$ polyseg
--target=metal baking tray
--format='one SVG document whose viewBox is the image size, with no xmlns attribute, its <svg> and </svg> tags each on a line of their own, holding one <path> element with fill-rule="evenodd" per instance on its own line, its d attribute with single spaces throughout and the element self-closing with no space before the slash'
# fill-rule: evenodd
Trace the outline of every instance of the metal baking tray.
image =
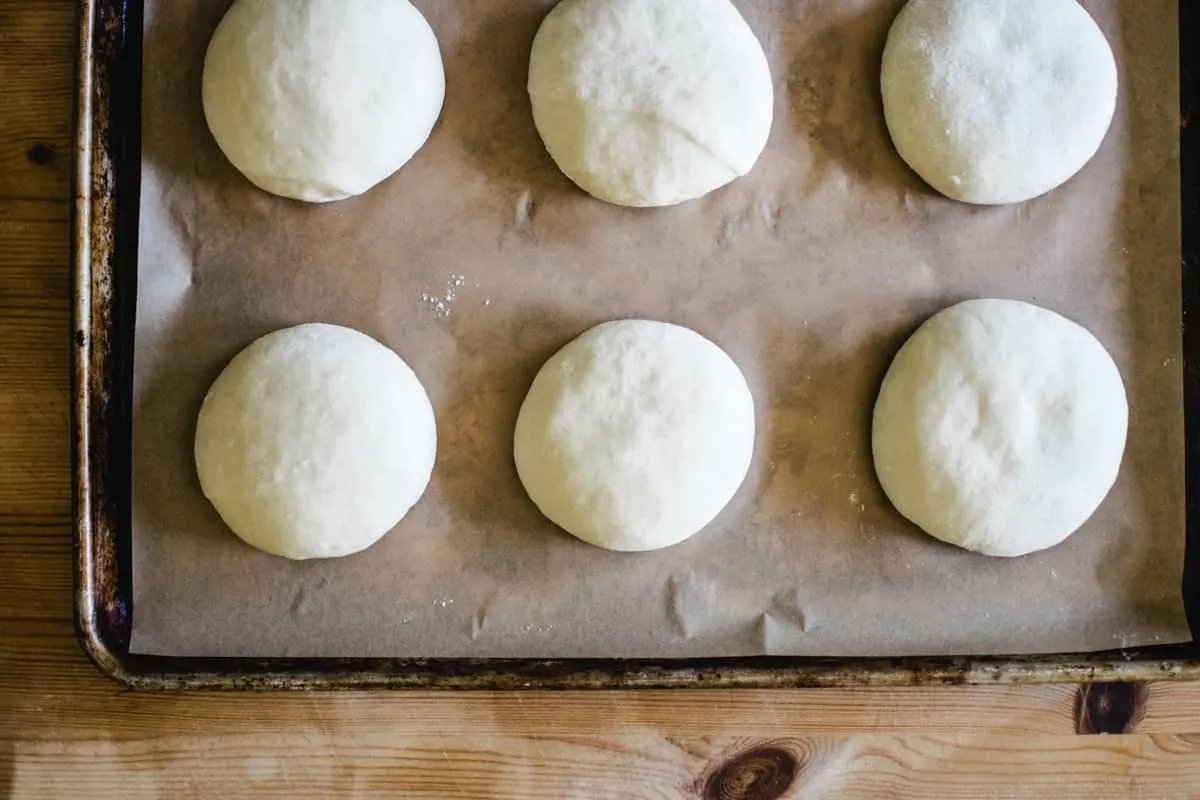
<svg viewBox="0 0 1200 800">
<path fill-rule="evenodd" d="M 75 614 L 81 644 L 102 672 L 131 687 L 153 689 L 202 688 L 276 689 L 343 688 L 547 689 L 707 687 L 888 686 L 932 684 L 1126 681 L 1200 678 L 1200 647 L 1197 643 L 1089 654 L 875 659 L 775 657 L 676 660 L 320 659 L 177 658 L 132 654 L 129 650 L 131 607 L 130 423 L 139 200 L 142 0 L 82 0 L 79 47 L 73 243 L 73 327 L 72 331 Z M 1200 126 L 1200 93 L 1200 51 L 1185 44 L 1200 35 L 1200 4 L 1180 0 L 1183 229 L 1182 277 L 1187 490 L 1187 557 L 1183 591 L 1193 631 L 1200 612 L 1200 326 L 1185 324 L 1200 308 Z"/>
</svg>

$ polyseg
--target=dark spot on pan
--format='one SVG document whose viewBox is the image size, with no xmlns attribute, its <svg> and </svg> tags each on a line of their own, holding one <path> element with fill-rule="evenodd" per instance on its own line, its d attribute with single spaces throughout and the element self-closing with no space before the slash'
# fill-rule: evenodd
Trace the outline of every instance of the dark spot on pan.
<svg viewBox="0 0 1200 800">
<path fill-rule="evenodd" d="M 703 782 L 700 793 L 703 800 L 775 800 L 787 792 L 795 780 L 800 765 L 795 754 L 785 748 L 771 745 L 755 747 L 737 754 L 730 760 L 714 770 Z"/>
<path fill-rule="evenodd" d="M 74 337 L 74 341 L 78 347 L 83 347 L 86 342 L 86 336 L 84 330 L 76 330 Z"/>
<path fill-rule="evenodd" d="M 36 144 L 27 150 L 27 157 L 30 162 L 38 166 L 45 166 L 49 164 L 54 156 L 54 149 L 50 146 L 42 144 Z"/>
<path fill-rule="evenodd" d="M 1076 701 L 1077 734 L 1123 734 L 1132 733 L 1144 715 L 1147 691 L 1146 684 L 1140 682 L 1120 683 L 1115 682 L 1084 685 L 1079 690 Z"/>
</svg>

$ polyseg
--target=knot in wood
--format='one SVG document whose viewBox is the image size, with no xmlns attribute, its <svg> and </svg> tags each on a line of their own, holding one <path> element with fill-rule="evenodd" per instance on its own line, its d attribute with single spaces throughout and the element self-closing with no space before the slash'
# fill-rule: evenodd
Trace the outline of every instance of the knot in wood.
<svg viewBox="0 0 1200 800">
<path fill-rule="evenodd" d="M 1112 682 L 1081 686 L 1076 702 L 1076 712 L 1077 732 L 1081 734 L 1117 734 L 1132 733 L 1144 715 L 1146 690 L 1143 683 L 1126 683 Z"/>
<path fill-rule="evenodd" d="M 40 166 L 45 166 L 49 164 L 53 158 L 54 152 L 52 147 L 42 144 L 36 144 L 29 148 L 26 155 L 28 160 L 35 165 Z"/>
<path fill-rule="evenodd" d="M 715 771 L 705 782 L 702 795 L 705 800 L 775 800 L 783 795 L 795 781 L 798 765 L 796 756 L 787 750 L 777 746 L 763 746 L 743 752 Z"/>
</svg>

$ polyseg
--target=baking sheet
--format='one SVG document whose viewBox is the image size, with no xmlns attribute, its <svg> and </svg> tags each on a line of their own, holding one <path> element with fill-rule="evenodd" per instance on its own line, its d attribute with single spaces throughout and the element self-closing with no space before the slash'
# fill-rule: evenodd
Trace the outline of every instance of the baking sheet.
<svg viewBox="0 0 1200 800">
<path fill-rule="evenodd" d="M 148 0 L 145 12 L 142 207 L 134 388 L 132 652 L 240 656 L 700 657 L 759 654 L 890 655 L 1090 650 L 1187 640 L 1180 589 L 1183 560 L 1183 442 L 1180 339 L 1176 4 L 1165 0 L 1092 0 L 1086 3 L 1115 47 L 1123 81 L 1115 124 L 1094 162 L 1066 187 L 1019 207 L 974 208 L 938 198 L 905 168 L 888 143 L 876 89 L 879 54 L 900 0 L 743 0 L 738 4 L 766 48 L 776 82 L 776 121 L 767 150 L 751 175 L 700 201 L 656 212 L 621 209 L 587 198 L 557 172 L 536 138 L 523 89 L 529 44 L 550 0 L 418 1 L 441 40 L 448 85 L 446 107 L 430 142 L 401 172 L 363 197 L 310 207 L 259 193 L 226 163 L 205 129 L 198 94 L 204 47 L 228 0 Z M 891 355 L 925 317 L 951 302 L 974 296 L 1016 296 L 1058 310 L 1090 328 L 1112 351 L 1127 382 L 1131 411 L 1128 451 L 1116 488 L 1086 527 L 1057 549 L 1016 560 L 993 560 L 955 550 L 923 536 L 890 508 L 872 473 L 869 450 L 870 406 Z M 396 349 L 420 375 L 438 412 L 440 456 L 428 493 L 396 530 L 367 552 L 337 561 L 299 564 L 256 553 L 228 533 L 200 493 L 190 456 L 194 419 L 208 384 L 239 348 L 272 329 L 308 320 L 358 327 Z M 541 362 L 575 334 L 604 319 L 642 315 L 687 324 L 718 342 L 738 360 L 756 393 L 759 425 L 755 464 L 741 492 L 712 526 L 682 545 L 652 554 L 613 554 L 581 544 L 544 521 L 524 495 L 511 462 L 511 431 L 521 399 Z"/>
</svg>

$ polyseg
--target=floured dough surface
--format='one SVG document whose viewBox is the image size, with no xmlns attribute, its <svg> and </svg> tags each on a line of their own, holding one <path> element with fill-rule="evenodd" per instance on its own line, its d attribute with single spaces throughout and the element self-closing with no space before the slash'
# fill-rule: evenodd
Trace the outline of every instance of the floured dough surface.
<svg viewBox="0 0 1200 800">
<path fill-rule="evenodd" d="M 963 302 L 934 315 L 902 346 L 887 373 L 874 409 L 873 452 L 876 471 L 886 493 L 899 512 L 938 539 L 987 555 L 1018 556 L 1056 545 L 1080 527 L 1100 505 L 1116 479 L 1125 446 L 1128 410 L 1122 379 L 1109 353 L 1088 330 L 1052 312 L 1020 301 L 985 299 Z"/>
<path fill-rule="evenodd" d="M 550 155 L 567 176 L 591 195 L 618 205 L 642 207 L 674 205 L 704 195 L 748 173 L 766 145 L 773 117 L 773 88 L 769 67 L 760 43 L 735 7 L 726 0 L 561 0 L 545 18 L 532 46 L 528 85 L 535 123 Z"/>
<path fill-rule="evenodd" d="M 753 399 L 742 372 L 723 350 L 691 329 L 646 319 L 605 323 L 582 334 L 551 357 L 538 373 L 520 411 L 514 438 L 516 468 L 529 496 L 548 518 L 573 535 L 596 546 L 619 551 L 644 551 L 667 547 L 688 538 L 710 523 L 734 495 L 749 469 L 754 443 L 755 421 Z"/>
<path fill-rule="evenodd" d="M 269 553 L 296 559 L 343 557 L 369 547 L 395 526 L 422 495 L 430 479 L 436 452 L 436 430 L 432 407 L 418 378 L 398 355 L 361 332 L 333 325 L 307 324 L 270 333 L 249 345 L 226 366 L 207 394 L 198 417 L 195 441 L 195 461 L 202 489 L 231 530 L 250 545 Z"/>
<path fill-rule="evenodd" d="M 909 0 L 890 29 L 883 57 L 881 83 L 886 122 L 899 155 L 932 187 L 951 198 L 984 205 L 1023 202 L 1055 188 L 1079 172 L 1098 150 L 1114 115 L 1118 79 L 1113 53 L 1102 32 L 1077 0 Z"/>
<path fill-rule="evenodd" d="M 365 192 L 403 166 L 426 141 L 441 111 L 445 89 L 443 66 L 435 35 L 421 13 L 406 0 L 236 0 L 214 33 L 205 58 L 202 93 L 206 119 L 216 141 L 231 163 L 257 186 L 276 195 L 313 202 L 335 201 Z"/>
</svg>

